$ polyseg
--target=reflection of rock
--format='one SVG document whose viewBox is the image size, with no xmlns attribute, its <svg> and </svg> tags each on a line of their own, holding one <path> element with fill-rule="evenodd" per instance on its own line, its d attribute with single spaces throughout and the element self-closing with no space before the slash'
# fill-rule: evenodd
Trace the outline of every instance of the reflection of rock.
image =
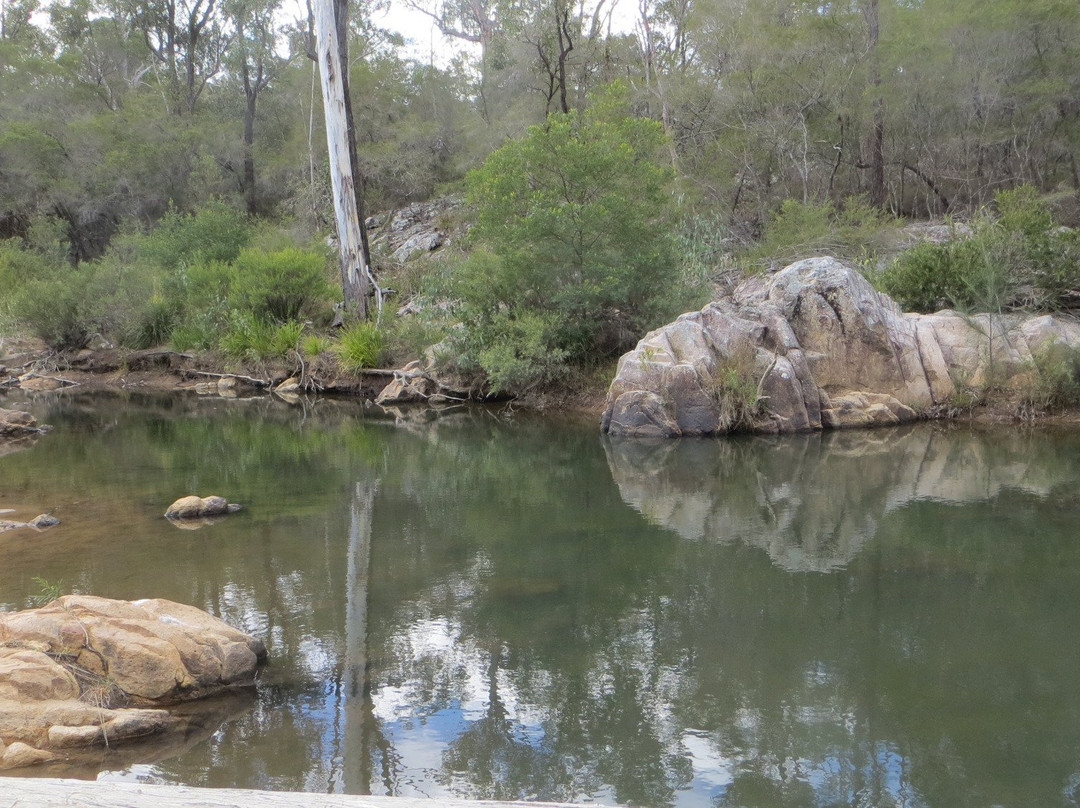
<svg viewBox="0 0 1080 808">
<path fill-rule="evenodd" d="M 209 738 L 226 721 L 250 710 L 255 700 L 254 690 L 248 688 L 197 701 L 173 706 L 167 710 L 110 710 L 88 705 L 87 710 L 95 710 L 95 720 L 114 721 L 114 713 L 164 714 L 168 716 L 161 730 L 149 735 L 135 735 L 130 733 L 122 740 L 118 734 L 110 736 L 108 746 L 102 741 L 89 745 L 69 746 L 52 751 L 42 750 L 21 742 L 12 743 L 7 749 L 20 745 L 26 754 L 23 765 L 48 764 L 42 773 L 53 777 L 95 779 L 100 772 L 122 770 L 134 764 L 147 764 L 177 756 Z M 11 769 L 21 768 L 13 759 Z M 115 722 L 109 729 L 118 729 Z"/>
<path fill-rule="evenodd" d="M 964 316 L 948 310 L 931 315 L 903 314 L 893 300 L 878 292 L 857 272 L 831 257 L 800 261 L 773 275 L 748 279 L 728 299 L 717 301 L 645 336 L 634 350 L 622 357 L 608 394 L 602 429 L 612 434 L 644 437 L 711 434 L 729 430 L 734 424 L 725 417 L 725 385 L 733 374 L 763 401 L 764 412 L 750 427 L 761 432 L 791 432 L 833 427 L 889 425 L 910 421 L 955 394 L 957 382 L 979 388 L 993 382 L 1008 389 L 1031 384 L 1033 357 L 1055 342 L 1080 349 L 1080 323 L 1060 317 L 1008 315 Z"/>
<path fill-rule="evenodd" d="M 39 434 L 47 429 L 47 427 L 39 427 L 34 417 L 29 413 L 17 410 L 0 409 L 0 437 L 19 437 Z"/>
<path fill-rule="evenodd" d="M 185 722 L 175 714 L 157 707 L 214 695 L 226 689 L 252 685 L 259 665 L 266 659 L 263 643 L 196 608 L 162 600 L 126 602 L 86 596 L 65 596 L 41 608 L 0 615 L 0 769 L 70 757 L 69 751 L 122 743 L 182 730 Z"/>
<path fill-rule="evenodd" d="M 212 496 L 203 498 L 194 495 L 181 498 L 172 503 L 164 515 L 171 520 L 187 520 L 218 516 L 239 511 L 242 507 L 237 504 L 227 502 L 225 498 L 218 496 Z"/>
<path fill-rule="evenodd" d="M 941 431 L 926 427 L 907 426 L 884 431 L 815 433 L 779 438 L 760 437 L 731 441 L 610 440 L 606 445 L 610 469 L 623 499 L 652 522 L 693 540 L 741 541 L 765 550 L 777 565 L 792 571 L 826 571 L 845 566 L 876 532 L 881 515 L 918 499 L 957 503 L 987 501 L 1008 487 L 1045 497 L 1054 487 L 1079 483 L 1062 478 L 1060 467 L 1032 465 L 1034 454 L 1018 436 L 1003 452 L 1000 437 L 992 446 L 977 433 Z"/>
</svg>

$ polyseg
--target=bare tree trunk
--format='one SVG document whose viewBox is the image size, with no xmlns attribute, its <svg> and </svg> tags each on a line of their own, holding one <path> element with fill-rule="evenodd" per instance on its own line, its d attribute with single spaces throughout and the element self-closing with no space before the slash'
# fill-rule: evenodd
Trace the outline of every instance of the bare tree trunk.
<svg viewBox="0 0 1080 808">
<path fill-rule="evenodd" d="M 350 107 L 347 96 L 347 61 L 340 58 L 345 46 L 340 40 L 340 32 L 345 20 L 338 20 L 336 10 L 344 11 L 344 0 L 316 0 L 313 4 L 317 61 L 320 71 L 332 187 L 345 308 L 347 312 L 362 319 L 368 318 L 371 272 L 363 220 L 357 204 L 357 187 L 354 173 L 355 147 L 350 148 L 349 138 L 351 127 Z"/>
</svg>

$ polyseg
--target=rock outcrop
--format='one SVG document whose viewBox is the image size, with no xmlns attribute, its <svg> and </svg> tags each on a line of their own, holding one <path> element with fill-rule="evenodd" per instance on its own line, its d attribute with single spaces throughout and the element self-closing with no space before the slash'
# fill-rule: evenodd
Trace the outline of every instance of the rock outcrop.
<svg viewBox="0 0 1080 808">
<path fill-rule="evenodd" d="M 41 608 L 0 615 L 0 768 L 10 768 L 71 758 L 96 747 L 113 745 L 183 730 L 190 724 L 190 710 L 181 717 L 161 708 L 252 684 L 267 654 L 261 641 L 241 632 L 200 609 L 159 599 L 128 602 L 96 597 L 64 596 Z"/>
<path fill-rule="evenodd" d="M 1035 356 L 1054 342 L 1080 349 L 1080 323 L 1053 316 L 987 315 L 966 316 L 949 310 L 930 315 L 904 314 L 889 297 L 876 291 L 859 272 L 830 257 L 802 260 L 774 274 L 745 281 L 730 296 L 648 334 L 621 361 L 609 390 L 601 428 L 612 435 L 665 437 L 723 433 L 733 427 L 729 415 L 732 381 L 755 387 L 748 393 L 762 409 L 740 427 L 759 432 L 789 432 L 857 426 L 893 425 L 913 420 L 955 396 L 958 384 L 978 388 L 990 382 L 1006 388 L 1031 384 Z"/>
</svg>

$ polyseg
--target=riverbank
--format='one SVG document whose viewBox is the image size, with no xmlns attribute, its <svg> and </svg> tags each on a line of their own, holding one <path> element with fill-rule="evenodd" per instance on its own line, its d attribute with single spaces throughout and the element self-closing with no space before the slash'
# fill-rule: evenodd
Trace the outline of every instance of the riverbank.
<svg viewBox="0 0 1080 808">
<path fill-rule="evenodd" d="M 288 401 L 307 394 L 374 400 L 394 377 L 394 369 L 374 369 L 353 375 L 320 365 L 306 365 L 284 361 L 239 365 L 209 353 L 181 352 L 158 349 L 138 351 L 113 348 L 85 349 L 73 354 L 51 352 L 40 340 L 6 338 L 0 342 L 0 390 L 17 388 L 32 391 L 75 389 L 86 391 L 144 390 L 154 392 L 187 392 L 230 396 L 272 393 Z M 562 411 L 598 417 L 602 414 L 607 387 L 615 370 L 613 363 L 590 372 L 579 372 L 562 387 L 505 400 L 514 406 L 539 411 Z M 302 382 L 297 389 L 277 389 L 290 380 Z"/>
</svg>

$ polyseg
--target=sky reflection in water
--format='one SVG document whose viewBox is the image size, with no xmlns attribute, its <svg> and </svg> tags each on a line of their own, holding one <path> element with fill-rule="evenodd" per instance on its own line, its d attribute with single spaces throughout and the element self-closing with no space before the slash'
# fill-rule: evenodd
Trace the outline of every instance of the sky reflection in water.
<svg viewBox="0 0 1080 808">
<path fill-rule="evenodd" d="M 0 506 L 31 516 L 49 507 L 64 521 L 54 532 L 3 537 L 10 562 L 0 572 L 0 599 L 8 609 L 27 605 L 39 576 L 107 597 L 163 596 L 198 605 L 266 638 L 272 655 L 254 707 L 178 757 L 107 772 L 104 777 L 203 785 L 407 795 L 523 798 L 682 806 L 869 806 L 1074 805 L 1080 766 L 1080 652 L 1074 638 L 1080 565 L 1075 528 L 1080 436 L 1071 432 L 919 428 L 783 438 L 612 443 L 600 439 L 594 426 L 468 410 L 430 423 L 398 423 L 353 406 L 324 401 L 297 411 L 271 402 L 74 398 L 33 400 L 34 413 L 57 428 L 30 450 L 0 457 Z M 184 493 L 220 493 L 249 506 L 240 514 L 199 531 L 178 531 L 159 516 L 168 502 Z"/>
</svg>

